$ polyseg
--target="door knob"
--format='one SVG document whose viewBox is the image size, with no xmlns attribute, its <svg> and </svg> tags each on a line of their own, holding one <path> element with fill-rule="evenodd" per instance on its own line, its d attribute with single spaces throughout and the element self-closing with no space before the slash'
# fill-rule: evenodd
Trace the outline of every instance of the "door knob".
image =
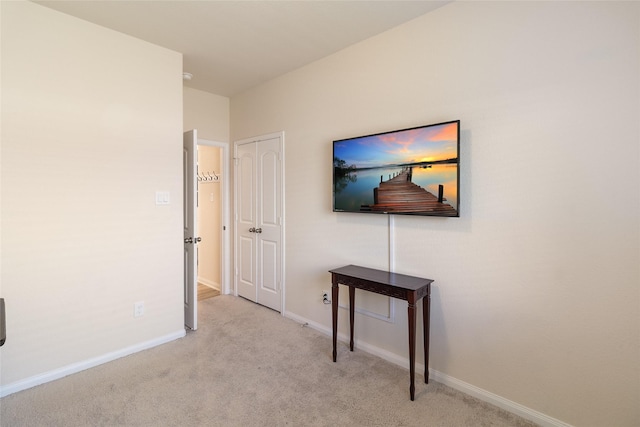
<svg viewBox="0 0 640 427">
<path fill-rule="evenodd" d="M 200 237 L 196 237 L 194 240 L 195 243 L 198 243 L 202 241 L 202 238 Z"/>
<path fill-rule="evenodd" d="M 250 229 L 249 227 L 249 232 L 256 232 L 256 228 L 255 227 L 251 227 Z"/>
<path fill-rule="evenodd" d="M 184 239 L 184 243 L 187 244 L 193 243 L 193 238 L 189 237 Z"/>
<path fill-rule="evenodd" d="M 256 231 L 254 232 L 258 233 L 262 233 L 262 229 L 260 228 L 258 228 L 254 230 Z"/>
</svg>

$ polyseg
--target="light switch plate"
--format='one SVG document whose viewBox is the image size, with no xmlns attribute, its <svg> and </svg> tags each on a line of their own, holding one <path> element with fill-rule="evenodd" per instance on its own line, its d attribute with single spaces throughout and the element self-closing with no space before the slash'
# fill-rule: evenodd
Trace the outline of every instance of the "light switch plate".
<svg viewBox="0 0 640 427">
<path fill-rule="evenodd" d="M 170 203 L 170 192 L 166 191 L 156 191 L 156 205 L 169 205 Z"/>
</svg>

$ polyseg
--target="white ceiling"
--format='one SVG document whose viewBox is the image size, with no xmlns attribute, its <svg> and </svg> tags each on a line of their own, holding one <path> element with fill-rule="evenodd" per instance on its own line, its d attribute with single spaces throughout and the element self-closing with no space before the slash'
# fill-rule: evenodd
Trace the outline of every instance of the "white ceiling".
<svg viewBox="0 0 640 427">
<path fill-rule="evenodd" d="M 363 0 L 339 1 L 225 1 L 209 0 L 191 1 L 187 0 L 95 1 L 80 1 L 34 0 L 39 4 L 182 53 L 184 70 L 193 74 L 193 79 L 184 85 L 205 91 L 229 97 L 283 74 L 322 58 L 360 41 L 385 31 L 433 10 L 449 2 L 420 0 L 407 1 Z"/>
</svg>

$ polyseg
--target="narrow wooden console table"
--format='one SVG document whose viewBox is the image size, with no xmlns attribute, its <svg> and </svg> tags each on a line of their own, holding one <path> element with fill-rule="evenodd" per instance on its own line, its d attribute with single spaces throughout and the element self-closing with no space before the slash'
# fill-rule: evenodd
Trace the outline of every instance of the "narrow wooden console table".
<svg viewBox="0 0 640 427">
<path fill-rule="evenodd" d="M 424 379 L 428 384 L 429 336 L 430 306 L 430 291 L 433 280 L 352 265 L 349 265 L 328 271 L 332 274 L 332 315 L 333 337 L 333 361 L 336 362 L 337 356 L 337 334 L 339 283 L 349 287 L 350 335 L 350 351 L 354 350 L 354 312 L 355 292 L 356 288 L 408 301 L 408 323 L 409 345 L 410 379 L 410 397 L 413 402 L 415 395 L 415 346 L 416 324 L 416 309 L 415 305 L 422 297 L 423 301 L 423 324 L 425 368 Z"/>
</svg>

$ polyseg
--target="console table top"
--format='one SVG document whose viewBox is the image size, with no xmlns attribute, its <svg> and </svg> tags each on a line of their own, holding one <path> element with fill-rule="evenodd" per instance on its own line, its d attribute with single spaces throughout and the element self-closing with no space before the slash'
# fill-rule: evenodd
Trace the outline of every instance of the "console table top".
<svg viewBox="0 0 640 427">
<path fill-rule="evenodd" d="M 433 280 L 424 278 L 375 269 L 354 265 L 349 265 L 334 269 L 329 270 L 330 273 L 352 277 L 404 289 L 413 291 L 421 289 L 433 282 Z"/>
</svg>

